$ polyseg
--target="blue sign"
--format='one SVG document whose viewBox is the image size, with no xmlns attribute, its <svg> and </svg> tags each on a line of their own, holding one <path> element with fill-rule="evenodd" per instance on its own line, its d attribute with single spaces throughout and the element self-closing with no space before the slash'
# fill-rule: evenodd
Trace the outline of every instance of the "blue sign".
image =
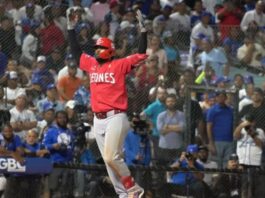
<svg viewBox="0 0 265 198">
<path fill-rule="evenodd" d="M 52 172 L 53 165 L 51 160 L 46 158 L 24 158 L 24 160 L 25 160 L 23 164 L 20 164 L 19 162 L 12 158 L 6 157 L 0 157 L 0 173 L 12 173 L 25 175 L 32 174 L 48 174 Z"/>
</svg>

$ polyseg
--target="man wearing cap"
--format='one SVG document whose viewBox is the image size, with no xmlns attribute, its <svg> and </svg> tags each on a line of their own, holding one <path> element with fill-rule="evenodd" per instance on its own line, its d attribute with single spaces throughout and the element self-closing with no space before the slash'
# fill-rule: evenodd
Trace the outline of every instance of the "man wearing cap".
<svg viewBox="0 0 265 198">
<path fill-rule="evenodd" d="M 242 189 L 241 186 L 242 181 L 241 180 L 241 175 L 237 174 L 219 174 L 217 178 L 215 179 L 216 181 L 214 184 L 213 189 L 212 191 L 215 196 L 213 197 L 221 198 L 225 197 L 234 198 L 240 198 Z M 235 153 L 232 153 L 229 157 L 226 167 L 228 170 L 235 171 L 239 171 L 241 168 L 239 164 L 238 157 Z"/>
<path fill-rule="evenodd" d="M 72 63 L 76 61 L 75 60 L 73 54 L 70 53 L 66 55 L 65 60 L 65 65 L 60 71 L 59 69 L 58 75 L 57 77 L 58 81 L 63 77 L 67 76 L 68 74 L 68 65 L 70 64 L 74 64 Z M 82 70 L 78 68 L 77 67 L 76 77 L 80 78 L 81 79 L 82 79 L 84 75 Z"/>
<path fill-rule="evenodd" d="M 208 110 L 207 115 L 207 132 L 209 143 L 209 149 L 212 155 L 216 157 L 215 161 L 216 160 L 219 168 L 224 168 L 227 162 L 229 157 L 233 151 L 233 116 L 233 112 L 232 108 L 227 105 L 226 104 L 227 96 L 225 91 L 219 91 L 217 92 L 216 93 L 216 104 L 214 105 Z"/>
<path fill-rule="evenodd" d="M 8 79 L 7 82 L 7 86 L 8 87 L 4 88 L 4 94 L 5 92 L 4 98 L 9 104 L 13 105 L 15 104 L 15 100 L 19 94 L 24 93 L 24 94 L 26 93 L 24 88 L 18 87 L 18 76 L 17 72 L 13 71 L 10 71 L 7 75 Z"/>
<path fill-rule="evenodd" d="M 37 127 L 39 139 L 42 141 L 46 132 L 48 129 L 48 128 L 52 126 L 55 116 L 55 108 L 52 102 L 47 101 L 43 104 L 43 108 L 42 117 L 43 119 L 37 122 Z"/>
<path fill-rule="evenodd" d="M 22 53 L 20 59 L 21 63 L 28 68 L 32 68 L 32 65 L 36 58 L 39 48 L 39 41 L 40 27 L 41 23 L 36 21 L 37 22 L 33 21 L 29 26 L 29 32 L 24 38 L 21 42 L 22 42 Z"/>
<path fill-rule="evenodd" d="M 54 83 L 54 79 L 53 76 L 47 68 L 46 65 L 46 57 L 42 55 L 41 55 L 37 57 L 37 68 L 33 71 L 32 75 L 32 79 L 39 79 L 39 80 L 41 87 L 42 91 L 44 91 L 46 90 L 46 86 L 51 83 Z"/>
<path fill-rule="evenodd" d="M 191 195 L 196 197 L 197 198 L 210 197 L 208 193 L 207 187 L 205 183 L 203 181 L 203 177 L 204 177 L 202 172 L 193 172 L 195 173 L 187 172 L 173 172 L 171 176 L 171 183 L 175 184 L 177 186 L 175 187 L 176 191 L 175 194 L 179 194 L 189 196 Z M 186 151 L 187 152 L 182 152 L 181 156 L 170 166 L 173 168 L 190 168 L 198 170 L 204 170 L 204 169 L 203 165 L 197 162 L 198 146 L 199 145 L 193 144 L 187 146 Z M 187 187 L 189 188 L 189 192 L 187 191 Z M 186 193 L 188 192 L 189 194 Z"/>
<path fill-rule="evenodd" d="M 16 135 L 20 136 L 23 139 L 25 135 L 27 130 L 30 130 L 36 127 L 37 123 L 35 116 L 32 111 L 31 111 L 26 107 L 27 103 L 27 98 L 25 94 L 26 93 L 21 93 L 16 97 L 15 106 L 10 111 L 11 116 L 10 120 L 10 124 L 11 124 Z"/>
<path fill-rule="evenodd" d="M 70 61 L 68 65 L 68 75 L 66 76 L 61 77 L 58 81 L 57 87 L 60 98 L 60 100 L 65 102 L 69 100 L 73 99 L 74 94 L 80 86 L 81 84 L 82 83 L 80 78 L 76 76 L 77 72 L 77 65 L 76 61 Z"/>
<path fill-rule="evenodd" d="M 56 84 L 48 84 L 46 88 L 46 98 L 43 99 L 38 102 L 37 105 L 38 112 L 41 113 L 44 111 L 45 107 L 45 103 L 49 103 L 52 104 L 55 111 L 59 111 L 64 109 L 64 104 L 58 100 L 58 96 L 57 89 L 55 85 Z"/>
<path fill-rule="evenodd" d="M 204 38 L 205 37 L 207 37 L 212 41 L 214 41 L 214 32 L 212 27 L 210 25 L 209 27 L 210 20 L 212 15 L 208 12 L 204 11 L 200 14 L 200 22 L 194 26 L 191 33 L 190 42 L 189 62 L 189 66 L 194 66 L 194 61 L 193 52 L 194 48 L 196 45 L 197 40 L 200 40 Z M 196 47 L 200 47 L 202 46 L 198 46 Z M 202 37 L 203 34 L 204 37 Z"/>
</svg>

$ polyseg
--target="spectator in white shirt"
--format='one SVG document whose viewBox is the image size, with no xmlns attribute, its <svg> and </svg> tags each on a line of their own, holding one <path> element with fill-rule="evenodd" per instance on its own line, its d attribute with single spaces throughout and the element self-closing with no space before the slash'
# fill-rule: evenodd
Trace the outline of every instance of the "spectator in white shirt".
<svg viewBox="0 0 265 198">
<path fill-rule="evenodd" d="M 8 87 L 4 88 L 4 92 L 5 94 L 4 99 L 7 99 L 7 103 L 14 105 L 15 104 L 15 100 L 19 94 L 23 93 L 24 94 L 26 93 L 24 88 L 20 88 L 18 85 L 18 77 L 17 72 L 14 71 L 10 71 L 8 75 L 7 86 Z"/>
<path fill-rule="evenodd" d="M 16 98 L 16 102 L 15 100 L 16 105 L 10 111 L 11 116 L 10 121 L 10 123 L 12 126 L 16 135 L 21 136 L 19 137 L 23 139 L 25 137 L 27 129 L 28 130 L 30 130 L 36 127 L 37 125 L 37 121 L 32 111 L 31 111 L 26 107 L 27 105 L 27 97 L 25 94 L 21 93 Z"/>
<path fill-rule="evenodd" d="M 265 25 L 265 15 L 263 12 L 264 8 L 264 4 L 261 0 L 257 2 L 254 10 L 253 10 L 246 12 L 241 22 L 240 26 L 243 32 L 247 32 L 249 30 L 256 30 L 260 27 L 264 27 Z"/>
<path fill-rule="evenodd" d="M 260 167 L 262 159 L 262 148 L 265 141 L 265 137 L 264 132 L 261 128 L 257 128 L 255 125 L 256 121 L 253 115 L 250 114 L 245 116 L 245 120 L 237 126 L 234 133 L 234 137 L 237 141 L 237 154 L 239 158 L 239 162 L 243 167 L 243 168 L 248 170 L 248 176 L 243 179 L 243 190 L 242 194 L 248 197 L 262 197 L 258 191 L 260 187 L 262 187 L 260 180 L 264 181 L 259 175 L 255 175 L 252 170 Z M 245 190 L 248 185 L 249 193 Z"/>
</svg>

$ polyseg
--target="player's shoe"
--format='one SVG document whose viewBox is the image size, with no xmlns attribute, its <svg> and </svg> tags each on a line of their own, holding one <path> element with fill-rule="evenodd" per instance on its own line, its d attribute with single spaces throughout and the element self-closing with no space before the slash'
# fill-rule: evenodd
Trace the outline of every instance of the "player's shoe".
<svg viewBox="0 0 265 198">
<path fill-rule="evenodd" d="M 128 194 L 128 198 L 142 198 L 144 194 L 144 189 L 139 186 L 140 185 L 135 184 L 134 186 L 127 190 Z"/>
</svg>

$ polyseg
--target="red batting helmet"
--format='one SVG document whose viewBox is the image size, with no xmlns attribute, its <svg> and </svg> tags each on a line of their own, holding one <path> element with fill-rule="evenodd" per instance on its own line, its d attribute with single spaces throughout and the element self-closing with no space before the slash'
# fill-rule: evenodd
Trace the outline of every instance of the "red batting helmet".
<svg viewBox="0 0 265 198">
<path fill-rule="evenodd" d="M 101 52 L 100 53 L 99 55 L 98 53 L 98 57 L 102 59 L 108 59 L 114 56 L 114 52 L 115 48 L 113 43 L 109 38 L 105 37 L 100 37 L 102 38 L 97 39 L 95 46 L 95 48 L 100 47 L 106 48 Z"/>
</svg>

